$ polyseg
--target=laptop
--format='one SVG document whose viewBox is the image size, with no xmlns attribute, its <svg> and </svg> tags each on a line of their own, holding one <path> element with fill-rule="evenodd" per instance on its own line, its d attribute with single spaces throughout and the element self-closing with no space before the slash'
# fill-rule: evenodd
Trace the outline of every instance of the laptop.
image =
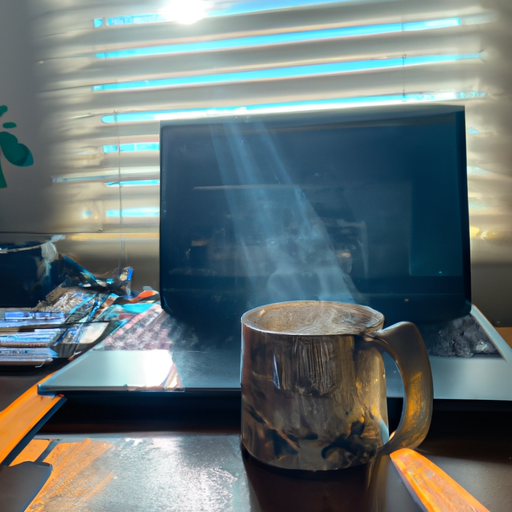
<svg viewBox="0 0 512 512">
<path fill-rule="evenodd" d="M 287 113 L 218 116 L 161 123 L 160 295 L 162 307 L 173 320 L 171 357 L 180 377 L 179 392 L 200 393 L 213 397 L 240 394 L 240 317 L 245 311 L 263 304 L 292 300 L 330 300 L 368 305 L 384 314 L 388 326 L 400 321 L 415 322 L 424 338 L 432 365 L 435 401 L 451 404 L 512 403 L 512 350 L 471 301 L 470 255 L 464 107 L 448 105 L 400 106 Z M 105 355 L 92 350 L 44 384 L 43 391 L 78 390 L 93 386 L 86 366 L 96 367 L 103 358 L 133 358 L 134 383 L 139 377 L 145 356 Z M 389 397 L 402 397 L 400 373 L 391 361 L 385 358 Z M 95 389 L 129 389 L 129 376 L 123 375 L 121 384 L 96 382 Z"/>
</svg>

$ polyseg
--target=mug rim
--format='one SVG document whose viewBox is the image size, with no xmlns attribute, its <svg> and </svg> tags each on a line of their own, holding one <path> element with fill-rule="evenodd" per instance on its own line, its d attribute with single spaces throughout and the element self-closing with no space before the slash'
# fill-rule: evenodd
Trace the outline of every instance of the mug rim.
<svg viewBox="0 0 512 512">
<path fill-rule="evenodd" d="M 317 300 L 309 300 L 301 300 L 283 301 L 261 305 L 246 311 L 241 318 L 241 325 L 258 332 L 280 335 L 281 336 L 298 336 L 312 338 L 312 337 L 333 336 L 358 336 L 374 332 L 383 327 L 384 321 L 384 315 L 378 311 L 368 306 L 360 304 L 347 303 L 339 301 Z M 370 314 L 375 320 L 374 322 L 364 328 L 359 332 L 331 332 L 319 334 L 311 334 L 269 329 L 256 325 L 252 317 L 259 311 L 264 311 L 266 307 L 274 309 L 280 306 L 291 305 L 295 304 L 299 305 L 312 304 L 321 304 L 341 306 L 347 306 L 353 309 L 363 311 Z"/>
</svg>

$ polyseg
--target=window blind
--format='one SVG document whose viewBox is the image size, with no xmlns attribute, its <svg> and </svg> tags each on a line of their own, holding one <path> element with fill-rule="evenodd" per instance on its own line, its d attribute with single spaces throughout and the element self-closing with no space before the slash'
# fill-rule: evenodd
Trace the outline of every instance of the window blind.
<svg viewBox="0 0 512 512">
<path fill-rule="evenodd" d="M 52 232 L 64 234 L 61 249 L 77 256 L 92 271 L 109 271 L 119 263 L 134 265 L 137 284 L 158 285 L 159 167 L 159 121 L 187 117 L 352 107 L 388 104 L 442 102 L 466 105 L 468 154 L 473 245 L 476 257 L 489 257 L 484 247 L 492 237 L 505 236 L 498 225 L 510 208 L 501 187 L 509 178 L 508 128 L 503 129 L 505 111 L 510 110 L 510 101 L 499 103 L 507 86 L 499 69 L 510 35 L 502 16 L 508 8 L 499 2 L 454 1 L 329 1 L 325 0 L 195 1 L 39 0 L 30 4 L 29 19 L 34 40 L 34 56 L 38 93 L 48 140 L 47 172 L 52 184 L 45 196 Z"/>
</svg>

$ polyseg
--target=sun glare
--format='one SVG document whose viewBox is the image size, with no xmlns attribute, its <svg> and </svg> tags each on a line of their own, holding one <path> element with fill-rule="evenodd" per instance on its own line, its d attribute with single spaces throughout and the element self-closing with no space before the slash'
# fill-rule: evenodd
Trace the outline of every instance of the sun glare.
<svg viewBox="0 0 512 512">
<path fill-rule="evenodd" d="M 183 24 L 192 24 L 204 18 L 207 13 L 207 3 L 203 0 L 171 0 L 165 8 L 160 11 L 160 14 L 168 21 L 174 21 Z"/>
</svg>

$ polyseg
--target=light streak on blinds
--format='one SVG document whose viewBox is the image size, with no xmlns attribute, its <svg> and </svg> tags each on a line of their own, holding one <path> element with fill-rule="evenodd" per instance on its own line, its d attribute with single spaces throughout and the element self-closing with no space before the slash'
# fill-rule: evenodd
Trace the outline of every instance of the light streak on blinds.
<svg viewBox="0 0 512 512">
<path fill-rule="evenodd" d="M 103 153 L 117 153 L 118 151 L 123 152 L 140 152 L 155 151 L 159 151 L 160 146 L 158 142 L 148 143 L 143 142 L 139 143 L 129 143 L 117 145 L 103 145 Z"/>
<path fill-rule="evenodd" d="M 220 17 L 288 9 L 317 6 L 349 2 L 352 3 L 367 3 L 367 0 L 274 0 L 240 1 L 241 0 L 221 3 L 221 8 L 215 9 L 216 2 L 210 2 L 211 8 L 205 10 L 205 17 Z M 174 20 L 166 12 L 163 8 L 162 12 L 150 13 L 144 13 L 122 16 L 117 16 L 105 18 L 94 18 L 94 28 L 144 24 L 159 23 L 165 23 Z M 394 0 L 379 0 L 382 1 L 396 1 Z M 185 4 L 188 0 L 181 0 Z"/>
<path fill-rule="evenodd" d="M 160 185 L 160 179 L 154 179 L 152 180 L 129 180 L 112 182 L 108 182 L 105 184 L 109 187 L 140 186 L 156 186 Z"/>
<path fill-rule="evenodd" d="M 439 92 L 428 92 L 412 94 L 402 94 L 344 98 L 337 98 L 313 101 L 287 102 L 282 103 L 250 105 L 216 108 L 163 110 L 159 111 L 133 112 L 104 116 L 100 119 L 106 124 L 117 123 L 137 123 L 189 118 L 195 118 L 226 115 L 263 114 L 285 112 L 293 112 L 328 109 L 362 107 L 374 105 L 389 105 L 405 103 L 415 103 L 449 101 L 474 99 L 485 97 L 486 93 L 477 91 L 443 91 Z"/>
<path fill-rule="evenodd" d="M 131 167 L 106 170 L 99 172 L 90 171 L 83 173 L 73 173 L 57 176 L 52 176 L 52 183 L 71 184 L 77 184 L 89 182 L 115 182 L 125 178 L 133 180 L 138 179 L 146 179 L 146 177 L 159 175 L 160 169 L 159 167 L 146 167 L 144 168 Z"/>
<path fill-rule="evenodd" d="M 364 26 L 343 27 L 296 32 L 289 32 L 256 36 L 209 41 L 200 41 L 188 43 L 125 49 L 95 54 L 97 58 L 126 58 L 146 56 L 165 55 L 225 50 L 305 42 L 389 34 L 410 31 L 420 31 L 447 28 L 461 25 L 461 18 L 445 18 L 441 19 L 400 23 L 379 24 Z"/>
<path fill-rule="evenodd" d="M 267 80 L 292 79 L 317 76 L 381 70 L 433 64 L 449 63 L 461 60 L 475 60 L 480 58 L 479 52 L 469 54 L 437 55 L 429 55 L 414 57 L 389 58 L 307 65 L 255 70 L 230 73 L 196 75 L 197 76 L 142 80 L 96 85 L 92 87 L 92 91 L 115 91 L 157 88 L 184 87 L 202 85 L 212 85 L 241 82 Z"/>
</svg>

